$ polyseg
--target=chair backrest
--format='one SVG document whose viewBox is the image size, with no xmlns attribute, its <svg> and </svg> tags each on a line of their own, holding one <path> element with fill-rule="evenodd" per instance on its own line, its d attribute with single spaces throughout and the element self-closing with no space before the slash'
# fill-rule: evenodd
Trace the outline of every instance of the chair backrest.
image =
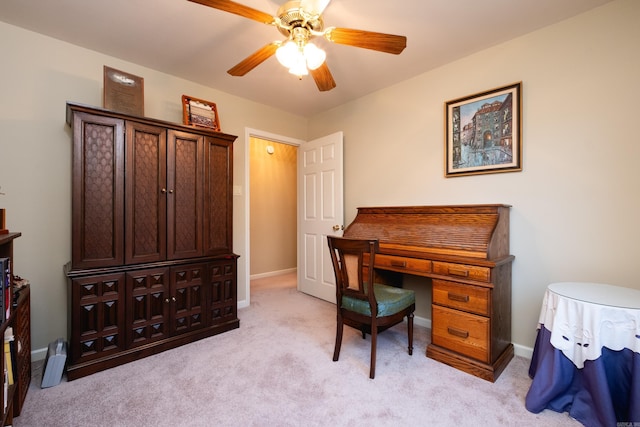
<svg viewBox="0 0 640 427">
<path fill-rule="evenodd" d="M 351 297 L 369 302 L 371 313 L 374 319 L 377 315 L 377 304 L 373 290 L 374 280 L 374 270 L 371 266 L 375 264 L 375 256 L 379 248 L 379 240 L 341 238 L 343 237 L 327 236 L 336 282 L 336 302 L 339 310 L 342 305 L 343 296 Z"/>
</svg>

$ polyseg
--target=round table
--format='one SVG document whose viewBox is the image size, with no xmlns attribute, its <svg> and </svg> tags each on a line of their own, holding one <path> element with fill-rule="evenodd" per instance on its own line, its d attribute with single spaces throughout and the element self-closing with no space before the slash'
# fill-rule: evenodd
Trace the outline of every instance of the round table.
<svg viewBox="0 0 640 427">
<path fill-rule="evenodd" d="M 527 409 L 535 413 L 548 409 L 560 412 L 566 412 L 587 426 L 615 426 L 619 423 L 640 422 L 640 290 L 604 284 L 579 282 L 562 282 L 549 285 L 544 296 L 539 319 L 539 328 L 529 372 L 533 380 L 525 401 Z"/>
</svg>

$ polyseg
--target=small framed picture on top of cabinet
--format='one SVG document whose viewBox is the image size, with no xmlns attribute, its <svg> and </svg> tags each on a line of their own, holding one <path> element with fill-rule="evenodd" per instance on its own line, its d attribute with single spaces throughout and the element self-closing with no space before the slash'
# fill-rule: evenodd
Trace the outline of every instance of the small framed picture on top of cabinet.
<svg viewBox="0 0 640 427">
<path fill-rule="evenodd" d="M 211 129 L 215 131 L 220 131 L 220 124 L 216 104 L 212 102 L 185 95 L 182 95 L 183 119 L 183 123 L 187 125 L 203 127 Z"/>
</svg>

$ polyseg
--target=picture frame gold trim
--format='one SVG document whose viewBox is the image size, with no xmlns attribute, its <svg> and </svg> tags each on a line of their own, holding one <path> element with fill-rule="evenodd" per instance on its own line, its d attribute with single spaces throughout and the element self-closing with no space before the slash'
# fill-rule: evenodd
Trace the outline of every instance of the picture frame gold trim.
<svg viewBox="0 0 640 427">
<path fill-rule="evenodd" d="M 220 122 L 216 104 L 212 102 L 182 94 L 183 122 L 186 125 L 207 128 L 216 131 L 220 131 Z"/>
<path fill-rule="evenodd" d="M 103 72 L 103 108 L 113 111 L 141 117 L 144 117 L 144 78 L 112 68 L 105 65 Z"/>
<path fill-rule="evenodd" d="M 512 84 L 445 102 L 445 177 L 450 177 L 522 171 L 522 81 Z"/>
</svg>

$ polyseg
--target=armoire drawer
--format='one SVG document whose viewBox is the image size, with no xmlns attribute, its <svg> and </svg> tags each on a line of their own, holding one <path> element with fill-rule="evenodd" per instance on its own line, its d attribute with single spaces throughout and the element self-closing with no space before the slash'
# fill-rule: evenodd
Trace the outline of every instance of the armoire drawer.
<svg viewBox="0 0 640 427">
<path fill-rule="evenodd" d="M 433 291 L 432 303 L 481 315 L 488 316 L 490 312 L 490 289 L 478 286 L 474 286 L 436 279 L 433 279 L 432 291 Z"/>
<path fill-rule="evenodd" d="M 433 261 L 433 272 L 437 274 L 451 276 L 468 279 L 486 282 L 490 282 L 490 268 L 484 267 L 460 264 L 435 261 Z"/>
<path fill-rule="evenodd" d="M 486 363 L 490 362 L 489 346 L 490 328 L 489 318 L 467 313 L 433 304 L 432 307 L 432 342 L 433 344 Z"/>
</svg>

